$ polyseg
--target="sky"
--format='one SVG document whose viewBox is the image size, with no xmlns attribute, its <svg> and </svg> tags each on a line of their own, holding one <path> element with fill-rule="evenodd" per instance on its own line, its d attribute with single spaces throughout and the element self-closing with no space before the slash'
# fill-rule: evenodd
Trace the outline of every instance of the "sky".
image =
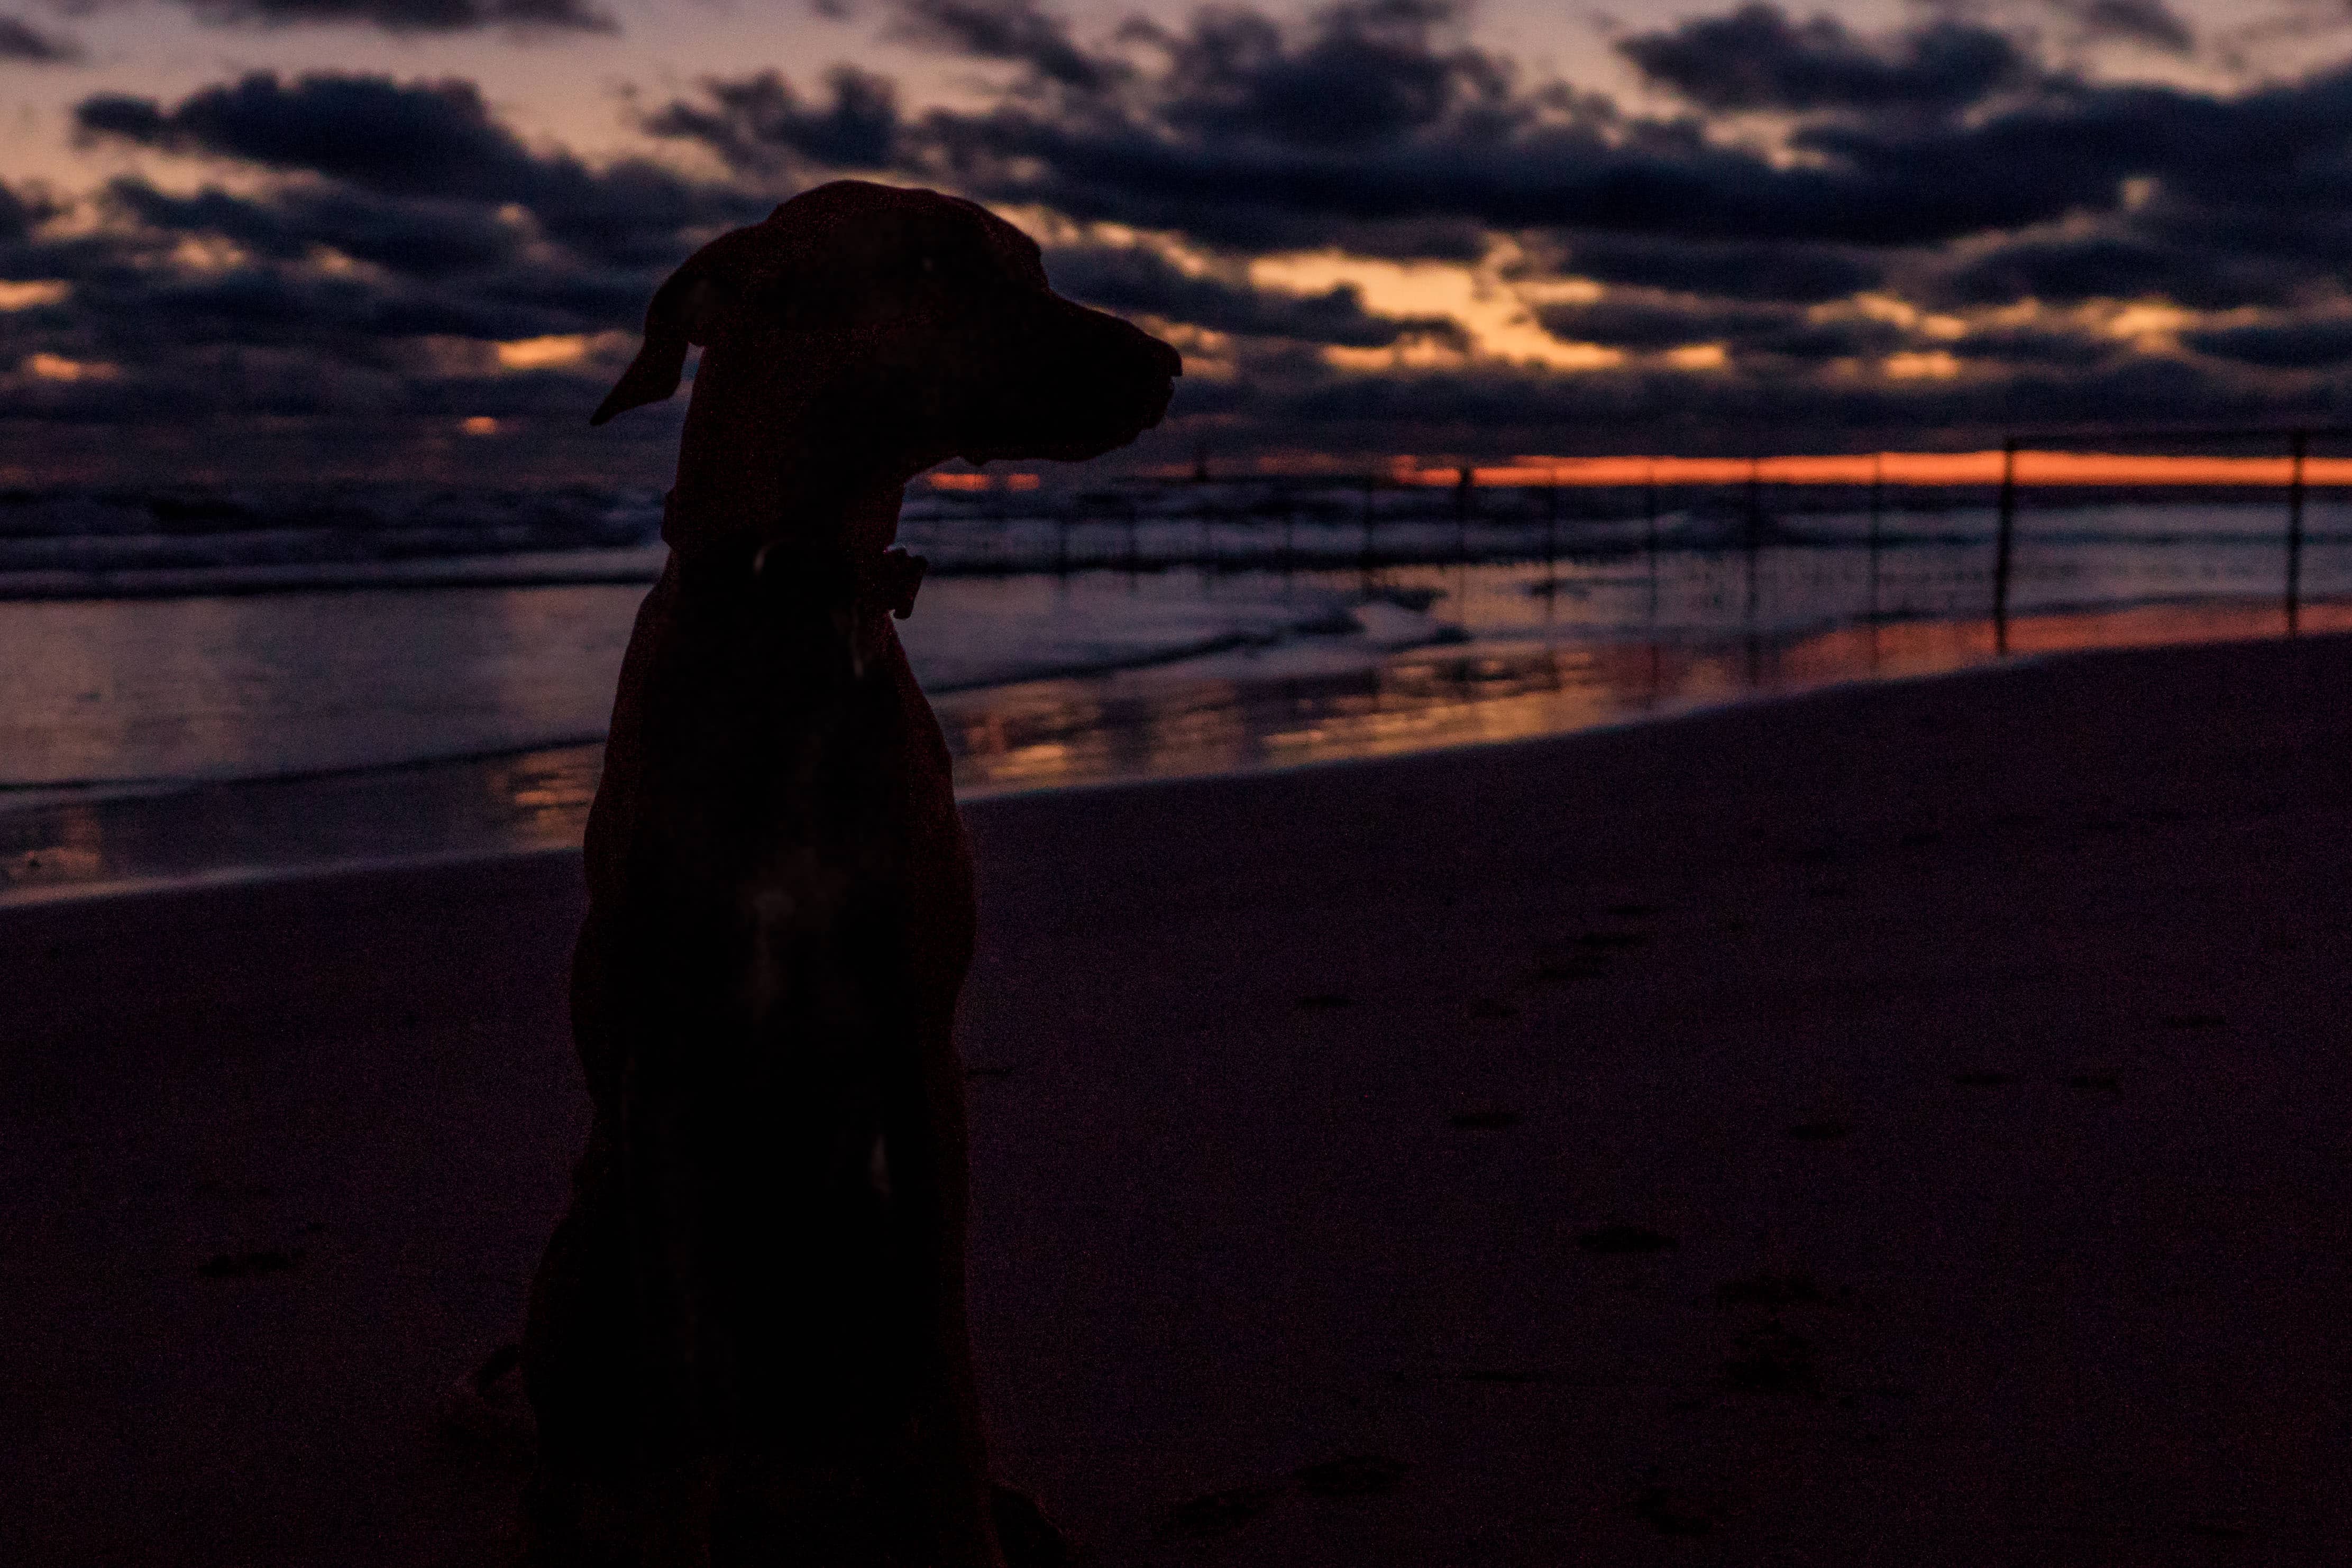
<svg viewBox="0 0 2352 1568">
<path fill-rule="evenodd" d="M 0 485 L 341 476 L 663 482 L 684 398 L 590 432 L 584 420 L 629 354 L 651 288 L 695 246 L 822 180 L 850 175 L 953 191 L 986 203 L 1040 238 L 1056 287 L 1160 332 L 1185 352 L 1188 371 L 1168 423 L 1118 463 L 1328 464 L 1505 460 L 1517 454 L 1748 454 L 1978 447 L 2051 425 L 2333 423 L 2352 414 L 2352 5 L 2346 0 L 1883 0 L 1828 5 L 1423 0 L 1180 8 L 989 0 L 0 0 Z"/>
</svg>

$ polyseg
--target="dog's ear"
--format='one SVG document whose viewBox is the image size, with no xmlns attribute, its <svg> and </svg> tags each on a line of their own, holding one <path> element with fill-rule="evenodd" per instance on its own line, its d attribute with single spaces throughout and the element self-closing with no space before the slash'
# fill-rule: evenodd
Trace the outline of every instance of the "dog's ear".
<svg viewBox="0 0 2352 1568">
<path fill-rule="evenodd" d="M 671 397 L 680 383 L 688 347 L 705 343 L 719 305 L 720 289 L 707 269 L 691 259 L 657 288 L 647 308 L 640 350 L 589 420 L 592 425 L 601 425 L 621 412 Z"/>
</svg>

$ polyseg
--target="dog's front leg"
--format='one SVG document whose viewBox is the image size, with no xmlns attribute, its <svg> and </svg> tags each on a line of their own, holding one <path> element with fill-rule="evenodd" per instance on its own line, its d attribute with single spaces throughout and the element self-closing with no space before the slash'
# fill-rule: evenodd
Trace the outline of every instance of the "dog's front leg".
<svg viewBox="0 0 2352 1568">
<path fill-rule="evenodd" d="M 911 1498 L 925 1521 L 921 1532 L 940 1568 L 1003 1568 L 992 1519 L 984 1436 L 975 1396 L 964 1301 L 965 1134 L 959 1079 L 943 1018 L 904 1018 L 890 1032 L 894 1056 L 885 1105 L 883 1142 L 899 1287 L 907 1295 L 911 1406 L 908 1408 Z"/>
</svg>

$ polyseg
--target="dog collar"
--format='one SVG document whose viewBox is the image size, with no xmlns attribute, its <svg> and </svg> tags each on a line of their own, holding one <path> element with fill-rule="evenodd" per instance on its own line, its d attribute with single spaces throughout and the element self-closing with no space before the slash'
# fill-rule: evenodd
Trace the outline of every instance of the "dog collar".
<svg viewBox="0 0 2352 1568">
<path fill-rule="evenodd" d="M 861 597 L 868 597 L 879 607 L 887 608 L 896 619 L 908 619 L 929 564 L 926 558 L 913 554 L 904 548 L 894 544 L 869 559 L 870 570 L 859 572 Z"/>
<path fill-rule="evenodd" d="M 772 569 L 798 570 L 818 579 L 829 579 L 850 589 L 845 597 L 861 607 L 888 610 L 896 619 L 909 618 L 929 564 L 926 558 L 913 554 L 903 547 L 892 546 L 860 558 L 846 558 L 826 551 L 810 550 L 781 541 L 771 541 L 752 549 L 743 570 L 754 580 Z"/>
<path fill-rule="evenodd" d="M 896 544 L 859 558 L 792 543 L 780 538 L 748 547 L 748 555 L 735 553 L 747 548 L 740 545 L 688 553 L 672 547 L 682 566 L 698 576 L 717 567 L 722 578 L 730 574 L 729 559 L 740 564 L 731 568 L 757 579 L 779 550 L 816 577 L 853 582 L 850 599 L 861 606 L 888 610 L 897 620 L 910 617 L 929 560 Z M 671 509 L 676 506 L 674 491 L 665 495 L 663 536 L 668 538 Z"/>
</svg>

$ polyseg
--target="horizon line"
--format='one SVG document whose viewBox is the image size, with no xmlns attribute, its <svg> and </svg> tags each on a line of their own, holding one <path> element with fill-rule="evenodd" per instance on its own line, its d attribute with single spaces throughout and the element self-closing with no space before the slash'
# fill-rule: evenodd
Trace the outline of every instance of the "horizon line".
<svg viewBox="0 0 2352 1568">
<path fill-rule="evenodd" d="M 1738 457 L 1693 457 L 1634 455 L 1572 457 L 1522 455 L 1499 463 L 1430 463 L 1412 455 L 1400 455 L 1369 474 L 1310 464 L 1265 464 L 1244 471 L 1208 476 L 1212 480 L 1242 481 L 1255 478 L 1375 478 L 1389 485 L 1459 487 L 1465 474 L 1472 487 L 1636 487 L 1647 485 L 1731 485 L 1748 483 L 1927 486 L 2000 483 L 2010 454 L 2000 447 L 1968 452 L 1899 452 Z M 2021 486 L 2207 486 L 2283 488 L 2292 482 L 2296 460 L 2290 456 L 2215 456 L 2143 455 L 2020 446 L 2015 451 L 2014 481 Z M 2305 456 L 2302 479 L 2307 486 L 2352 486 L 2352 457 Z M 1141 471 L 1147 476 L 1177 481 L 1199 476 L 1194 466 L 1159 465 Z M 969 482 L 984 476 L 934 476 L 935 488 L 982 488 Z M 1006 475 L 1014 487 L 1034 476 Z"/>
</svg>

